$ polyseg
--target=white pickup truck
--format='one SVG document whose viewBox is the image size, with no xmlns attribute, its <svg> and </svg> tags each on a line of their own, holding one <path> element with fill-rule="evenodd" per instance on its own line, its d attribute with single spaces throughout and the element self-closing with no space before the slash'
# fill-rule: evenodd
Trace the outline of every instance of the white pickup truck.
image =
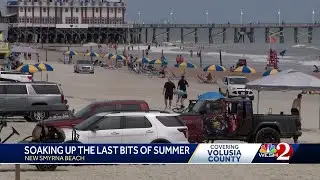
<svg viewBox="0 0 320 180">
<path fill-rule="evenodd" d="M 20 71 L 0 71 L 0 81 L 6 81 L 23 82 L 31 82 L 33 81 L 33 77 L 32 74 L 19 72 Z"/>
<path fill-rule="evenodd" d="M 247 96 L 249 96 L 249 97 L 252 101 L 254 98 L 253 90 L 245 88 L 246 84 L 248 81 L 248 79 L 246 77 L 242 76 L 225 76 L 219 84 L 219 92 L 225 93 L 227 97 Z"/>
</svg>

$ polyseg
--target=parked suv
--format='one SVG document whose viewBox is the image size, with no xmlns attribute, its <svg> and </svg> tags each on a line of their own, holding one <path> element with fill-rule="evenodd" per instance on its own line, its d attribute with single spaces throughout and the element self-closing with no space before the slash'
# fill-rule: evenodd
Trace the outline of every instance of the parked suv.
<svg viewBox="0 0 320 180">
<path fill-rule="evenodd" d="M 74 68 L 74 72 L 76 73 L 85 72 L 89 73 L 94 74 L 94 67 L 91 61 L 89 60 L 79 60 L 75 63 Z"/>
<path fill-rule="evenodd" d="M 245 76 L 225 76 L 219 84 L 219 92 L 224 93 L 225 93 L 227 97 L 229 97 L 248 96 L 252 101 L 254 98 L 253 90 L 249 89 L 246 88 L 246 83 L 250 82 L 249 81 Z"/>
<path fill-rule="evenodd" d="M 64 96 L 61 88 L 59 84 L 46 82 L 0 82 L 0 111 L 4 111 L 10 116 L 23 116 L 28 121 L 33 122 L 42 120 L 47 118 L 51 115 L 59 114 L 61 112 L 55 111 L 54 106 L 53 106 L 52 111 L 48 112 L 38 111 L 33 111 L 36 109 L 37 105 L 55 105 L 60 106 L 65 104 Z M 31 113 L 31 109 L 33 109 Z M 41 108 L 38 109 L 41 110 Z"/>
<path fill-rule="evenodd" d="M 106 112 L 142 112 L 142 111 L 146 112 L 150 110 L 147 102 L 142 100 L 114 100 L 110 101 L 97 101 L 90 104 L 85 107 L 77 112 L 72 116 L 71 117 L 55 118 L 49 119 L 44 121 L 43 124 L 47 127 L 48 127 L 50 131 L 55 128 L 71 128 L 80 123 L 86 119 L 96 114 Z"/>
<path fill-rule="evenodd" d="M 123 112 L 121 113 L 100 113 L 89 118 L 76 126 L 75 129 L 62 129 L 66 138 L 66 142 L 95 143 L 188 143 L 187 136 L 187 128 L 183 122 L 179 119 L 179 114 L 174 114 L 158 112 Z"/>
</svg>

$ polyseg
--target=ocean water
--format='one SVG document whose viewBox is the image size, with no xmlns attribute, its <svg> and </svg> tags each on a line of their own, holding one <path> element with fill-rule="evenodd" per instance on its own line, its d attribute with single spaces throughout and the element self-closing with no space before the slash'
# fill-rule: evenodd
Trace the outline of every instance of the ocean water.
<svg viewBox="0 0 320 180">
<path fill-rule="evenodd" d="M 296 69 L 305 72 L 312 72 L 314 69 L 313 65 L 320 66 L 320 29 L 314 29 L 313 32 L 312 43 L 308 43 L 307 28 L 300 29 L 298 34 L 299 38 L 299 44 L 294 43 L 294 35 L 293 28 L 288 28 L 284 30 L 284 35 L 285 43 L 279 43 L 279 37 L 277 37 L 277 42 L 270 45 L 265 43 L 265 30 L 262 28 L 255 30 L 255 43 L 250 43 L 248 38 L 246 36 L 245 43 L 234 44 L 233 29 L 227 29 L 226 36 L 226 43 L 222 44 L 222 36 L 216 35 L 213 39 L 214 43 L 209 45 L 208 41 L 209 33 L 208 29 L 198 29 L 199 44 L 194 44 L 194 33 L 190 33 L 193 29 L 185 29 L 184 45 L 180 44 L 180 29 L 173 29 L 170 30 L 170 43 L 167 42 L 168 46 L 156 47 L 151 47 L 151 51 L 148 58 L 153 59 L 159 58 L 159 55 L 163 49 L 164 54 L 169 61 L 169 66 L 175 64 L 175 59 L 177 55 L 182 55 L 184 59 L 198 66 L 200 65 L 200 61 L 198 57 L 196 57 L 196 52 L 201 45 L 203 47 L 202 52 L 203 66 L 211 64 L 219 64 L 219 51 L 222 51 L 223 66 L 229 67 L 236 64 L 239 58 L 244 58 L 248 60 L 248 65 L 253 67 L 259 71 L 264 71 L 264 68 L 267 62 L 267 56 L 269 48 L 271 48 L 279 52 L 285 49 L 287 50 L 284 57 L 280 57 L 279 68 L 282 69 Z M 166 42 L 166 34 L 157 35 L 157 42 Z M 148 29 L 148 42 L 151 43 L 152 37 L 152 29 Z M 148 48 L 144 45 L 136 45 L 135 50 L 139 49 L 142 50 Z M 104 44 L 104 52 L 115 53 L 113 50 L 109 50 Z M 157 29 L 157 34 L 165 33 L 166 29 Z M 145 42 L 146 36 L 144 30 L 142 33 L 142 42 Z M 213 34 L 218 34 L 223 30 L 213 29 Z M 193 57 L 190 56 L 190 52 L 191 48 L 194 52 Z M 141 56 L 141 52 L 132 53 L 137 56 Z M 271 32 L 276 32 L 278 29 L 270 29 Z M 120 46 L 118 53 L 122 51 Z M 98 52 L 98 49 L 92 49 Z M 81 51 L 85 51 L 82 47 Z"/>
</svg>

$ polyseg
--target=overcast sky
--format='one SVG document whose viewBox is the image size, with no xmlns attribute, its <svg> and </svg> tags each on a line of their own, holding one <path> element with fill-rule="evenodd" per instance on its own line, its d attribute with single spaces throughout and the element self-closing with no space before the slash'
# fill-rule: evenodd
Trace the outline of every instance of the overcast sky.
<svg viewBox="0 0 320 180">
<path fill-rule="evenodd" d="M 315 20 L 320 22 L 320 0 L 124 0 L 127 4 L 127 11 L 126 18 L 132 21 L 138 21 L 138 12 L 140 9 L 141 15 L 141 20 L 146 23 L 157 22 L 165 20 L 170 20 L 170 10 L 173 10 L 173 23 L 206 23 L 206 10 L 208 10 L 209 22 L 221 23 L 222 22 L 240 23 L 240 9 L 243 9 L 243 22 L 257 21 L 264 22 L 278 22 L 278 9 L 280 9 L 281 19 L 287 22 L 312 22 L 312 11 L 315 10 Z M 0 0 L 0 5 L 3 6 L 7 0 Z"/>
<path fill-rule="evenodd" d="M 315 10 L 315 20 L 320 22 L 320 0 L 125 0 L 127 3 L 127 15 L 130 20 L 138 21 L 138 11 L 141 10 L 141 21 L 152 22 L 166 19 L 170 19 L 170 8 L 173 12 L 173 19 L 174 23 L 206 23 L 206 9 L 209 13 L 209 21 L 217 23 L 225 22 L 240 23 L 240 9 L 243 9 L 243 21 L 246 22 L 254 21 L 267 22 L 278 22 L 278 9 L 280 9 L 280 14 L 281 20 L 288 22 L 312 22 L 312 11 Z"/>
</svg>

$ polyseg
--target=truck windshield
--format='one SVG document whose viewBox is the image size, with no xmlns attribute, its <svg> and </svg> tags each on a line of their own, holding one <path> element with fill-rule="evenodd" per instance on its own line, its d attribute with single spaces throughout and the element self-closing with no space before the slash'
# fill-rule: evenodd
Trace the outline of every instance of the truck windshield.
<svg viewBox="0 0 320 180">
<path fill-rule="evenodd" d="M 78 118 L 82 118 L 87 116 L 87 115 L 91 110 L 93 106 L 94 105 L 90 104 L 89 105 L 79 111 L 74 114 L 74 117 Z"/>
<path fill-rule="evenodd" d="M 245 78 L 230 78 L 229 81 L 230 84 L 245 84 L 249 81 Z"/>
<path fill-rule="evenodd" d="M 90 117 L 84 121 L 77 125 L 75 127 L 76 130 L 86 131 L 90 129 L 90 126 L 97 122 L 100 118 L 101 120 L 101 116 L 92 116 Z"/>
<path fill-rule="evenodd" d="M 199 112 L 199 110 L 202 106 L 204 102 L 205 101 L 197 101 L 197 102 L 193 107 L 192 111 L 190 112 Z"/>
</svg>

